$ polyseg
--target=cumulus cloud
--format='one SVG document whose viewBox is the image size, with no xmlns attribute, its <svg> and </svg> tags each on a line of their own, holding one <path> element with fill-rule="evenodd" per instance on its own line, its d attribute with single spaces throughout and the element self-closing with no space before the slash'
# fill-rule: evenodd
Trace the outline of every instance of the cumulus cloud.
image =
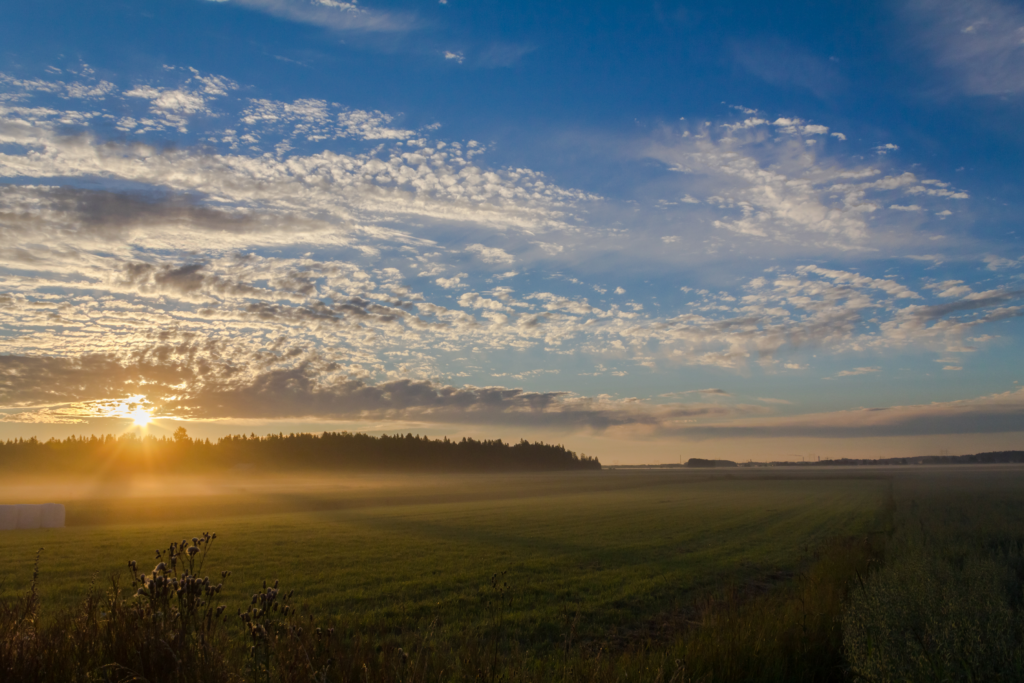
<svg viewBox="0 0 1024 683">
<path fill-rule="evenodd" d="M 794 117 L 777 117 L 770 125 L 778 135 L 769 138 L 767 119 L 749 118 L 738 124 L 707 125 L 664 133 L 645 147 L 641 155 L 660 161 L 683 177 L 683 187 L 703 196 L 710 222 L 717 230 L 732 232 L 732 240 L 722 240 L 733 250 L 737 239 L 847 251 L 875 251 L 882 239 L 911 241 L 918 219 L 911 216 L 936 207 L 921 200 L 941 201 L 968 198 L 967 193 L 935 179 L 921 178 L 911 172 L 886 171 L 882 168 L 831 156 L 807 145 L 810 140 L 827 133 L 829 128 Z M 893 219 L 883 232 L 872 216 L 885 206 L 907 216 Z M 883 152 L 898 148 L 891 143 L 878 148 Z M 912 197 L 915 203 L 893 201 Z M 903 221 L 903 230 L 893 230 Z"/>
<path fill-rule="evenodd" d="M 935 291 L 937 296 L 941 298 L 962 297 L 974 293 L 970 286 L 964 285 L 962 280 L 948 280 L 942 282 L 926 285 L 927 288 Z"/>
<path fill-rule="evenodd" d="M 515 262 L 515 258 L 501 248 L 489 247 L 479 244 L 473 244 L 465 248 L 466 252 L 477 254 L 480 259 L 486 263 L 491 264 L 499 264 L 509 265 Z"/>
</svg>

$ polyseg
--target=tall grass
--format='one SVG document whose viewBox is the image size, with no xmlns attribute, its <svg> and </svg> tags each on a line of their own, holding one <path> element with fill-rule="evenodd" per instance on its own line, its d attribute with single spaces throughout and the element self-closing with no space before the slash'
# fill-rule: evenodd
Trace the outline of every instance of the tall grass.
<svg viewBox="0 0 1024 683">
<path fill-rule="evenodd" d="M 886 546 L 886 563 L 853 592 L 844 621 L 845 651 L 854 679 L 871 682 L 1024 681 L 1024 502 L 1017 492 L 947 490 L 943 492 L 915 490 L 903 496 L 896 514 L 896 532 Z"/>
</svg>

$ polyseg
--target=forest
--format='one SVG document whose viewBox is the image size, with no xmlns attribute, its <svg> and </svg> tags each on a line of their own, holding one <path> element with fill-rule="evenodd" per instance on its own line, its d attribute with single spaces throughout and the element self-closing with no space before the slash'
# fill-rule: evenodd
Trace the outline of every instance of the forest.
<svg viewBox="0 0 1024 683">
<path fill-rule="evenodd" d="M 256 435 L 230 435 L 215 441 L 190 438 L 184 428 L 179 428 L 172 438 L 127 434 L 43 440 L 32 438 L 0 442 L 0 471 L 11 473 L 105 473 L 111 476 L 126 476 L 141 473 L 178 473 L 230 469 L 246 471 L 341 470 L 397 472 L 406 471 L 469 472 L 599 470 L 602 466 L 597 458 L 579 455 L 563 446 L 521 440 L 513 445 L 500 440 L 436 439 L 410 434 L 373 436 L 362 433 L 338 432 Z"/>
</svg>

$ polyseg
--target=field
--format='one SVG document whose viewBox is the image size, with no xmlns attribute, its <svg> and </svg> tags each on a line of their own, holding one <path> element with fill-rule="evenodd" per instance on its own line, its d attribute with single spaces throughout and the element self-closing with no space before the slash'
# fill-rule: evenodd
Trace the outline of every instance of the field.
<svg viewBox="0 0 1024 683">
<path fill-rule="evenodd" d="M 645 470 L 499 475 L 229 477 L 65 483 L 4 480 L 0 493 L 5 502 L 60 500 L 68 505 L 67 529 L 5 532 L 0 538 L 0 671 L 23 671 L 34 680 L 267 681 L 513 681 L 707 683 L 730 681 L 956 681 L 1024 680 L 1024 467 L 962 466 Z M 233 571 L 214 600 L 227 606 L 221 628 L 193 617 L 164 618 L 178 608 L 131 597 L 128 559 L 148 570 L 159 547 L 215 531 L 202 572 L 219 583 L 222 569 Z M 260 612 L 269 629 L 257 638 L 237 616 L 278 580 L 298 612 Z M 40 547 L 38 579 L 31 590 L 32 564 Z M 110 590 L 112 575 L 120 576 L 121 598 Z"/>
<path fill-rule="evenodd" d="M 35 553 L 42 546 L 39 589 L 45 611 L 75 605 L 89 585 L 103 586 L 132 559 L 148 570 L 158 547 L 208 531 L 217 533 L 205 571 L 232 570 L 221 597 L 231 610 L 243 606 L 264 580 L 280 580 L 302 613 L 345 616 L 356 623 L 398 624 L 409 633 L 436 619 L 449 629 L 472 631 L 490 618 L 487 605 L 493 574 L 503 574 L 510 587 L 509 633 L 521 644 L 542 650 L 560 645 L 567 613 L 573 615 L 579 639 L 628 641 L 686 613 L 697 595 L 729 586 L 771 586 L 807 565 L 814 551 L 828 538 L 866 534 L 877 523 L 890 483 L 871 471 L 821 473 L 646 471 L 605 471 L 591 473 L 391 477 L 363 476 L 274 480 L 141 482 L 56 486 L 46 483 L 5 486 L 2 496 L 42 496 L 67 501 L 69 526 L 63 530 L 10 532 L 0 535 L 0 581 L 8 595 L 26 590 Z"/>
</svg>

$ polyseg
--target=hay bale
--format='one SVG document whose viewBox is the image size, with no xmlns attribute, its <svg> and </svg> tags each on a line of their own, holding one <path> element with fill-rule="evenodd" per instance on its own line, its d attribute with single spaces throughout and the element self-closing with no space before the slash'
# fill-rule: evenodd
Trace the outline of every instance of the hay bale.
<svg viewBox="0 0 1024 683">
<path fill-rule="evenodd" d="M 37 504 L 23 504 L 17 506 L 18 512 L 17 529 L 40 529 L 42 518 L 42 506 Z"/>
<path fill-rule="evenodd" d="M 18 506 L 14 505 L 0 505 L 0 531 L 7 530 L 13 530 L 17 528 L 18 514 Z"/>
<path fill-rule="evenodd" d="M 41 505 L 41 528 L 63 528 L 65 525 L 66 514 L 64 505 L 60 504 L 49 503 Z"/>
</svg>

